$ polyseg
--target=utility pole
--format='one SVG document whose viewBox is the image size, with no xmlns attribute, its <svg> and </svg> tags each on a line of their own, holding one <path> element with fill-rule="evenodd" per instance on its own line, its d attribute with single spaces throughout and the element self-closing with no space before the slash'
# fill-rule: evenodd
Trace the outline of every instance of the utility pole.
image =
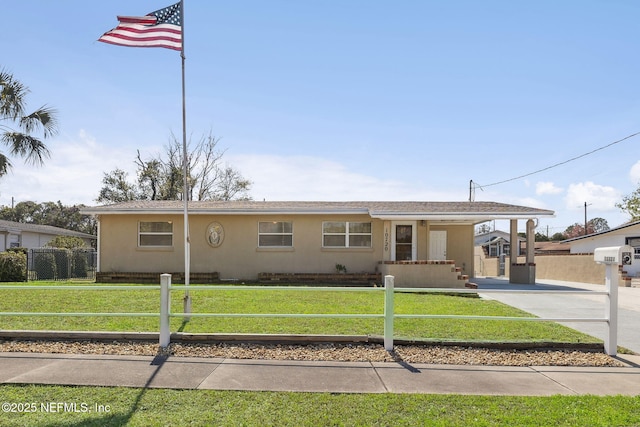
<svg viewBox="0 0 640 427">
<path fill-rule="evenodd" d="M 586 200 L 584 203 L 584 234 L 585 236 L 588 234 L 587 227 L 587 206 L 591 205 L 592 204 L 587 204 Z"/>
</svg>

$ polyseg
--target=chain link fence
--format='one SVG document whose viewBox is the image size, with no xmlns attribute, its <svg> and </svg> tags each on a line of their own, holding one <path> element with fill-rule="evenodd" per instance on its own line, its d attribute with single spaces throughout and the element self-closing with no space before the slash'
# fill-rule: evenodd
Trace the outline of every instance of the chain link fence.
<svg viewBox="0 0 640 427">
<path fill-rule="evenodd" d="M 29 249 L 27 257 L 27 278 L 29 281 L 46 280 L 61 280 L 80 279 L 95 280 L 96 275 L 97 257 L 97 253 L 95 249 L 72 249 L 41 248 L 37 249 Z"/>
</svg>

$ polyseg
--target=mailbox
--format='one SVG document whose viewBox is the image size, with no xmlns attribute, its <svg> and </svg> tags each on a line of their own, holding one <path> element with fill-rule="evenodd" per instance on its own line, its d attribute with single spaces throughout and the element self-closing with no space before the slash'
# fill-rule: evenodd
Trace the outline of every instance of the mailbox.
<svg viewBox="0 0 640 427">
<path fill-rule="evenodd" d="M 622 246 L 606 247 L 596 248 L 594 252 L 594 261 L 601 264 L 631 265 L 632 255 L 634 251 L 632 247 L 627 245 Z"/>
</svg>

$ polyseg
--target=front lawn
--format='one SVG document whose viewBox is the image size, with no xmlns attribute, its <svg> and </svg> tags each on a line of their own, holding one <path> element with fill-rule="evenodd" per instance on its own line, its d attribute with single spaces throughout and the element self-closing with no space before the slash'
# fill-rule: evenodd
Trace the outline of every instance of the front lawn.
<svg viewBox="0 0 640 427">
<path fill-rule="evenodd" d="M 612 396 L 557 396 L 544 397 L 384 394 L 298 393 L 143 389 L 103 387 L 80 387 L 21 385 L 0 385 L 0 394 L 2 402 L 33 404 L 34 411 L 0 412 L 0 425 L 7 426 L 172 426 L 195 425 L 228 426 L 486 426 L 640 426 L 640 397 Z"/>
<path fill-rule="evenodd" d="M 383 314 L 384 292 L 273 290 L 221 290 L 211 285 L 211 291 L 192 290 L 192 313 L 236 313 Z M 416 339 L 476 341 L 504 341 L 601 342 L 599 340 L 553 322 L 445 319 L 395 319 L 394 337 Z M 159 313 L 159 290 L 138 289 L 128 290 L 78 290 L 72 289 L 18 290 L 34 284 L 15 283 L 11 289 L 0 289 L 0 312 L 80 312 L 113 313 L 120 312 Z M 171 319 L 171 330 L 195 333 L 315 334 L 342 335 L 383 335 L 383 318 L 326 318 L 194 317 L 186 323 L 178 316 Z M 529 314 L 496 301 L 471 297 L 423 293 L 395 293 L 395 314 L 443 314 L 520 317 L 531 317 Z M 1 330 L 55 330 L 157 332 L 159 328 L 159 317 L 114 317 L 0 316 Z M 172 293 L 171 313 L 182 313 L 184 292 L 175 289 Z M 36 285 L 69 286 L 74 284 L 67 282 L 37 282 Z"/>
</svg>

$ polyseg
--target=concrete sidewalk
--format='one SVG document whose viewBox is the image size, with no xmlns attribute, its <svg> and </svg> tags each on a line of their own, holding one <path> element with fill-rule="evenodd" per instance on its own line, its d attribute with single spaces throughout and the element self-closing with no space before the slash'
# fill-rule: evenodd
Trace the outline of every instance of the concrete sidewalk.
<svg viewBox="0 0 640 427">
<path fill-rule="evenodd" d="M 40 384 L 188 389 L 313 392 L 358 393 L 401 393 L 546 396 L 551 395 L 640 395 L 640 356 L 623 355 L 618 359 L 627 363 L 627 367 L 518 367 L 392 363 L 348 362 L 326 362 L 218 359 L 210 358 L 92 355 L 77 355 L 18 353 L 0 353 L 0 384 Z"/>
</svg>

